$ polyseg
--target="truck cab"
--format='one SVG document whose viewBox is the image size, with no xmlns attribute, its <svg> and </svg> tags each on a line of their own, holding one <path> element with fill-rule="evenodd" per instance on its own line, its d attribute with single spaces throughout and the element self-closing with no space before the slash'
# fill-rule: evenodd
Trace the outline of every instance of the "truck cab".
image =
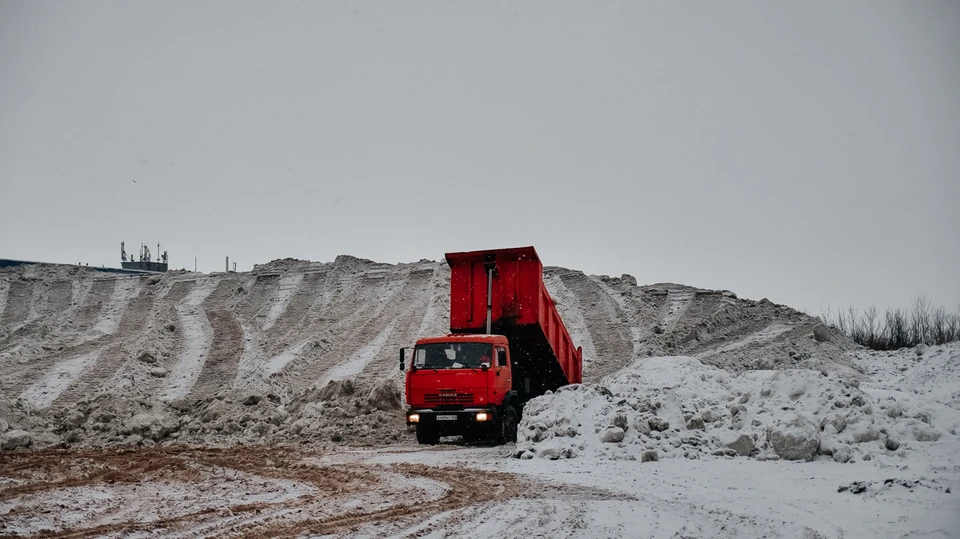
<svg viewBox="0 0 960 539">
<path fill-rule="evenodd" d="M 451 335 L 421 339 L 416 342 L 411 355 L 405 383 L 408 404 L 407 423 L 416 427 L 418 443 L 435 444 L 441 435 L 463 435 L 469 438 L 492 438 L 501 442 L 515 441 L 519 402 L 517 393 L 513 387 L 512 365 L 508 340 L 503 335 Z"/>
</svg>

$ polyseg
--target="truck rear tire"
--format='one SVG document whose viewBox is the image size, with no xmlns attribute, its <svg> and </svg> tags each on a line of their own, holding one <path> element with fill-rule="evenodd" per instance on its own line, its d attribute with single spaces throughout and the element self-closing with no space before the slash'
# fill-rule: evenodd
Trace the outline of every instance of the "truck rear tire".
<svg viewBox="0 0 960 539">
<path fill-rule="evenodd" d="M 431 429 L 422 424 L 418 424 L 416 428 L 416 434 L 417 442 L 422 445 L 436 445 L 439 441 L 439 435 Z"/>
<path fill-rule="evenodd" d="M 518 415 L 516 411 L 513 407 L 508 405 L 503 408 L 502 412 L 502 416 L 499 422 L 495 437 L 497 444 L 514 443 L 517 441 Z"/>
</svg>

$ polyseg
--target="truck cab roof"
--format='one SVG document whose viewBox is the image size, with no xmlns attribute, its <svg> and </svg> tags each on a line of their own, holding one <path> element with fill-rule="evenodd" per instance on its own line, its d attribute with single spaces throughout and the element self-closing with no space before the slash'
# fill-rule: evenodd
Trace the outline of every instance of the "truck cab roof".
<svg viewBox="0 0 960 539">
<path fill-rule="evenodd" d="M 471 334 L 449 334 L 445 336 L 433 337 L 419 339 L 415 345 L 440 343 L 461 342 L 485 343 L 508 345 L 508 340 L 505 336 L 501 335 Z"/>
</svg>

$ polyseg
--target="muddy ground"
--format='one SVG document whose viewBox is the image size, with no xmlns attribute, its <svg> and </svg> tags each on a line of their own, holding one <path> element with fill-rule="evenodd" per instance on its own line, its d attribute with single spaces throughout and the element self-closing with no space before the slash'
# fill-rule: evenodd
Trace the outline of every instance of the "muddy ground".
<svg viewBox="0 0 960 539">
<path fill-rule="evenodd" d="M 509 457 L 511 446 L 466 446 L 453 441 L 429 448 L 405 445 L 347 448 L 237 446 L 227 449 L 144 448 L 125 450 L 20 451 L 0 453 L 0 537 L 391 537 L 499 539 L 505 537 L 621 538 L 787 537 L 796 538 L 905 537 L 957 537 L 960 532 L 960 469 L 956 465 L 957 443 L 925 445 L 908 467 L 899 457 L 882 457 L 852 465 L 825 460 L 808 463 L 763 462 L 744 458 L 667 459 L 656 462 L 598 460 L 522 460 Z"/>
<path fill-rule="evenodd" d="M 325 451 L 299 448 L 237 447 L 226 449 L 161 449 L 62 451 L 0 453 L 0 537 L 150 537 L 209 536 L 276 537 L 357 533 L 386 524 L 401 526 L 440 513 L 478 504 L 518 497 L 545 490 L 534 481 L 513 474 L 409 463 L 332 465 L 322 464 Z"/>
</svg>

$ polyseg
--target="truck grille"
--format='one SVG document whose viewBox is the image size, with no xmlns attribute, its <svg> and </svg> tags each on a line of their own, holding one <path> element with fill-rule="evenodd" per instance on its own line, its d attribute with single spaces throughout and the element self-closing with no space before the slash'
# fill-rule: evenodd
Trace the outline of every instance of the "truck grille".
<svg viewBox="0 0 960 539">
<path fill-rule="evenodd" d="M 456 394 L 458 393 L 445 393 L 425 394 L 424 399 L 426 404 L 472 404 L 474 396 L 473 394 L 462 393 Z"/>
</svg>

